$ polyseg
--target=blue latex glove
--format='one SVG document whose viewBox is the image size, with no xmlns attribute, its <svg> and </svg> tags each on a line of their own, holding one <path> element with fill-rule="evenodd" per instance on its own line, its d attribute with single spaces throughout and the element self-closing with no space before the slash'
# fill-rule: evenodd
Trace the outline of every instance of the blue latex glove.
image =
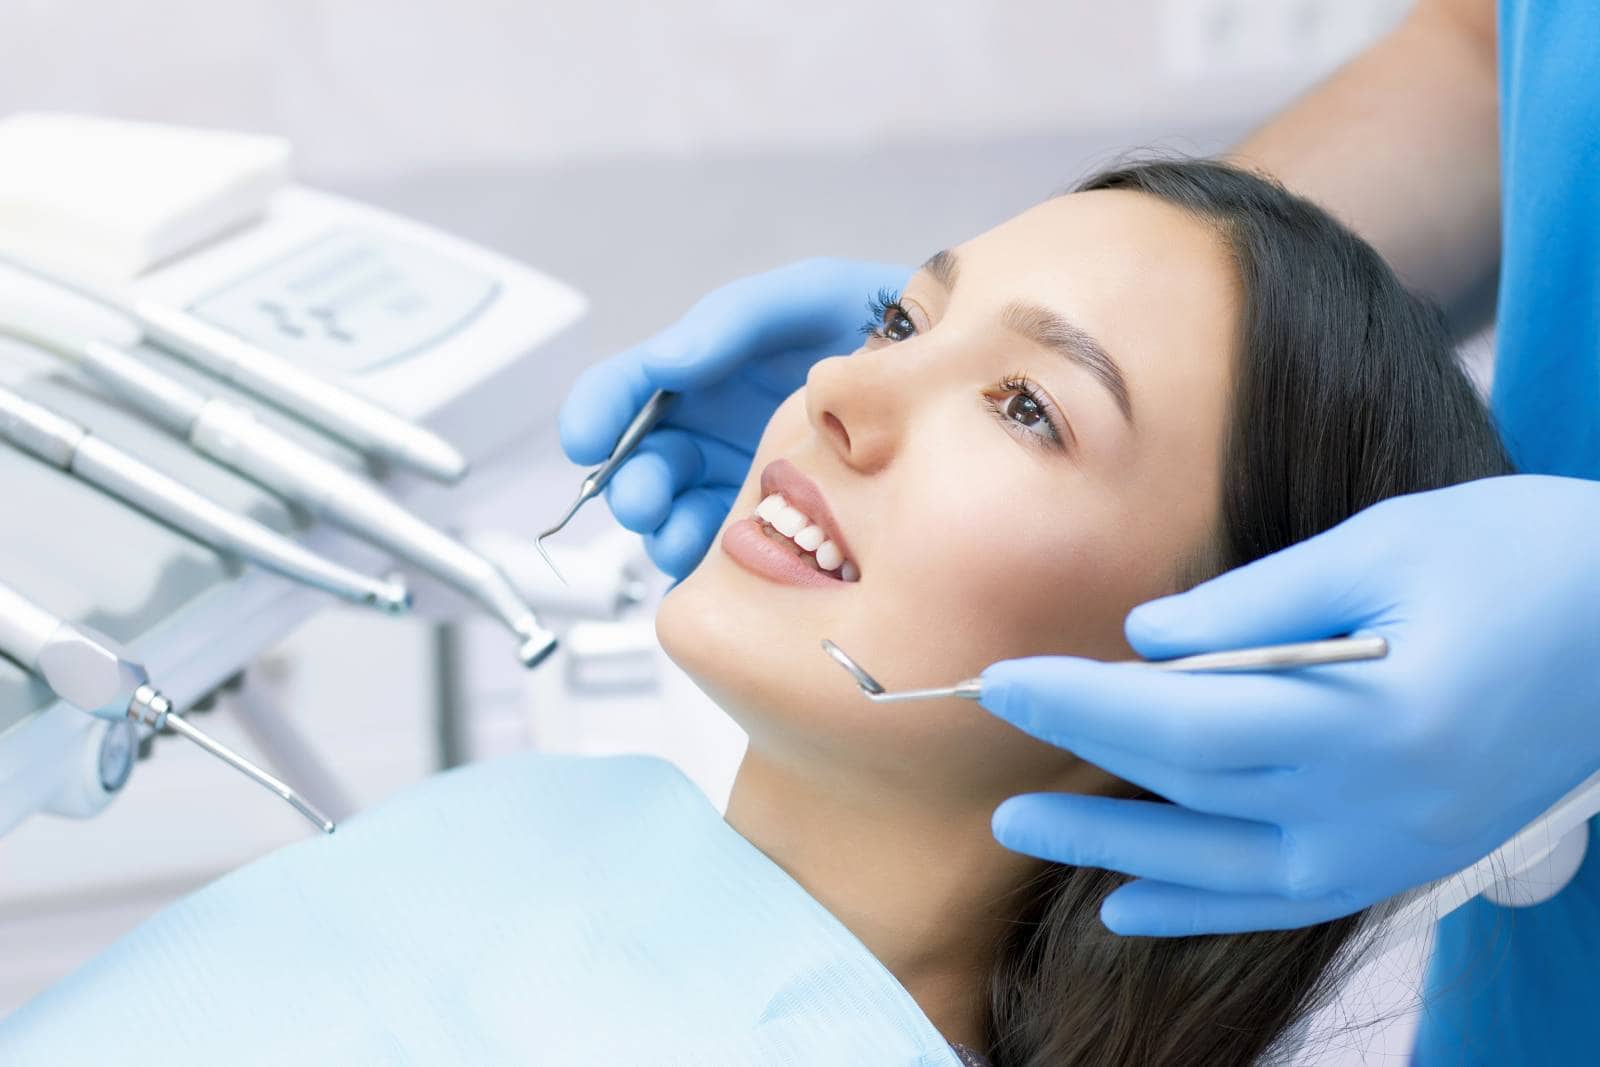
<svg viewBox="0 0 1600 1067">
<path fill-rule="evenodd" d="M 993 832 L 1008 848 L 1065 863 L 1114 869 L 1137 877 L 1106 898 L 1101 921 L 1120 934 L 1173 935 L 1297 927 L 1346 915 L 1399 892 L 1464 868 L 1496 848 L 1600 766 L 1600 482 L 1515 475 L 1384 501 L 1330 531 L 1179 595 L 1141 605 L 1126 619 L 1128 641 L 1147 659 L 1353 633 L 1379 633 L 1391 643 L 1387 659 L 1279 674 L 1171 674 L 1062 656 L 997 662 L 983 673 L 983 705 L 1006 721 L 1173 801 L 1174 805 L 1075 795 L 1037 794 L 1011 798 L 994 813 Z"/>
<path fill-rule="evenodd" d="M 575 464 L 595 465 L 607 458 L 628 422 L 658 387 L 683 393 L 666 418 L 612 478 L 605 496 L 622 526 L 645 535 L 647 552 L 658 567 L 676 579 L 687 575 L 703 557 L 747 475 L 758 440 L 778 404 L 804 383 L 811 366 L 827 356 L 849 353 L 859 347 L 869 299 L 881 288 L 900 289 L 913 271 L 906 267 L 816 258 L 731 283 L 705 296 L 680 320 L 648 340 L 583 372 L 559 412 L 562 447 Z"/>
</svg>

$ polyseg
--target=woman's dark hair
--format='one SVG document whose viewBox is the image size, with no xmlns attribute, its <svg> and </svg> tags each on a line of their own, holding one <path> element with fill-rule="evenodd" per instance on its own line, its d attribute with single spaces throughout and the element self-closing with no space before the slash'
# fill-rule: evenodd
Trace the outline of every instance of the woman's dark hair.
<svg viewBox="0 0 1600 1067">
<path fill-rule="evenodd" d="M 1180 208 L 1214 229 L 1236 267 L 1243 296 L 1229 437 L 1224 449 L 1220 519 L 1212 551 L 1179 579 L 1189 585 L 1311 537 L 1382 499 L 1512 471 L 1487 411 L 1458 363 L 1442 313 L 1406 290 L 1378 253 L 1317 206 L 1262 177 L 1213 161 L 1161 161 L 1123 166 L 1094 175 L 1073 191 L 1131 189 Z M 1100 902 L 1127 877 L 1095 869 L 1052 865 L 1028 887 L 1021 918 L 1000 947 L 990 983 L 989 1048 L 995 1067 L 1244 1066 L 1277 1054 L 1352 968 L 1363 913 L 1299 930 L 1171 939 L 1120 937 L 1099 923 Z"/>
</svg>

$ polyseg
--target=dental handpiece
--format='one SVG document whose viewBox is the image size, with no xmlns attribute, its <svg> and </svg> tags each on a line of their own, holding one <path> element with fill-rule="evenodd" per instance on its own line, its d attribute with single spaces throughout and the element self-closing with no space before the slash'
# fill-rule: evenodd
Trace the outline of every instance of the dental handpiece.
<svg viewBox="0 0 1600 1067">
<path fill-rule="evenodd" d="M 148 300 L 126 301 L 108 292 L 9 256 L 0 255 L 1 261 L 37 279 L 125 316 L 139 327 L 147 341 L 362 452 L 420 472 L 442 482 L 457 483 L 468 471 L 467 459 L 444 438 L 362 396 L 302 370 L 289 360 L 179 309 Z"/>
<path fill-rule="evenodd" d="M 208 397 L 164 375 L 118 347 L 96 340 L 81 346 L 7 322 L 0 329 L 68 360 L 100 385 L 188 443 L 199 452 L 362 539 L 382 547 L 425 570 L 484 605 L 519 638 L 518 658 L 529 669 L 540 664 L 556 649 L 557 640 L 504 575 L 486 559 L 394 502 L 372 483 L 258 421 L 250 410 L 217 397 Z"/>
<path fill-rule="evenodd" d="M 228 510 L 100 438 L 79 424 L 0 386 L 0 437 L 27 453 L 74 476 L 163 523 L 215 549 L 349 601 L 397 614 L 409 609 L 411 596 L 401 581 L 374 579 L 309 551 L 261 523 Z"/>
<path fill-rule="evenodd" d="M 170 701 L 150 683 L 146 670 L 114 640 L 87 627 L 67 622 L 0 582 L 0 652 L 42 679 L 59 699 L 87 713 L 112 721 L 129 720 L 159 731 L 166 729 L 184 736 L 282 798 L 325 833 L 332 833 L 336 824 L 286 784 L 190 724 L 172 708 Z"/>
</svg>

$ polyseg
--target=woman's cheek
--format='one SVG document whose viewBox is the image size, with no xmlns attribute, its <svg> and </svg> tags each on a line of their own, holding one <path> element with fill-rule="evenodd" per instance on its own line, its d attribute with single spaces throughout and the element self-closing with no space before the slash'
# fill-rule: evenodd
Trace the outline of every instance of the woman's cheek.
<svg viewBox="0 0 1600 1067">
<path fill-rule="evenodd" d="M 1115 658 L 1124 654 L 1123 618 L 1129 608 L 1125 564 L 1116 545 L 1107 542 L 1090 506 L 1081 509 L 1071 523 L 1061 518 L 1073 510 L 1065 507 L 1046 518 L 1042 512 L 1013 515 L 1009 521 L 985 524 L 989 531 L 983 551 L 974 553 L 958 588 L 951 590 L 953 602 L 973 605 L 974 639 L 998 646 L 1004 656 L 1059 653 Z"/>
<path fill-rule="evenodd" d="M 763 434 L 759 448 L 765 450 L 771 442 L 792 441 L 804 436 L 809 431 L 809 421 L 806 415 L 805 400 L 806 392 L 803 386 L 783 400 L 775 410 Z"/>
</svg>

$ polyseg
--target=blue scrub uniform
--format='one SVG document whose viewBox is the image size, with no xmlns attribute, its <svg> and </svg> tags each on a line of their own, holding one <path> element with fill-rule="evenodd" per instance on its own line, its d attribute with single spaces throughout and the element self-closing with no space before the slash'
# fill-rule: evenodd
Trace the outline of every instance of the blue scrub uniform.
<svg viewBox="0 0 1600 1067">
<path fill-rule="evenodd" d="M 1492 401 L 1503 433 L 1520 471 L 1600 479 L 1600 5 L 1591 0 L 1501 0 L 1499 17 L 1503 256 L 1498 312 L 1498 360 Z M 1479 898 L 1442 921 L 1427 981 L 1427 998 L 1414 1062 L 1422 1067 L 1600 1063 L 1600 830 L 1591 823 L 1589 853 L 1574 882 L 1544 905 L 1526 909 L 1500 908 Z"/>
</svg>

